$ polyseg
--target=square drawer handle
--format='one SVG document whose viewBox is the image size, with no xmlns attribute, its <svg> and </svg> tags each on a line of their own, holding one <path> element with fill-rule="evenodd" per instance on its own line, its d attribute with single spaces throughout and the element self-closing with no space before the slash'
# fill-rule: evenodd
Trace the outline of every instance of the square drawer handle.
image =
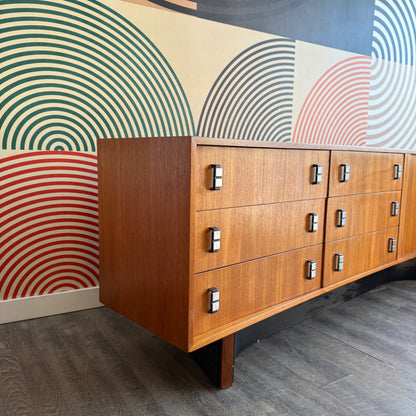
<svg viewBox="0 0 416 416">
<path fill-rule="evenodd" d="M 393 175 L 393 179 L 396 180 L 401 178 L 402 174 L 402 166 L 399 164 L 395 164 L 394 166 Z"/>
<path fill-rule="evenodd" d="M 317 164 L 313 164 L 312 166 L 311 175 L 311 183 L 314 184 L 320 184 L 322 181 L 322 174 L 323 170 L 321 165 Z"/>
<path fill-rule="evenodd" d="M 216 313 L 219 309 L 219 297 L 220 293 L 216 287 L 212 287 L 208 289 L 208 313 L 212 313 L 210 314 Z"/>
<path fill-rule="evenodd" d="M 316 269 L 317 271 L 316 262 L 313 260 L 307 260 L 306 265 L 306 279 L 311 280 L 315 278 L 316 276 Z"/>
<path fill-rule="evenodd" d="M 342 182 L 347 182 L 350 178 L 350 168 L 349 164 L 342 164 L 340 165 L 339 174 L 339 181 Z"/>
<path fill-rule="evenodd" d="M 395 201 L 394 200 L 391 204 L 391 216 L 398 216 L 399 214 L 399 202 Z"/>
<path fill-rule="evenodd" d="M 222 188 L 223 182 L 223 170 L 221 165 L 217 164 L 211 164 L 211 172 L 212 170 L 211 177 L 211 190 L 219 190 Z"/>
<path fill-rule="evenodd" d="M 336 271 L 340 271 L 343 269 L 344 257 L 342 254 L 338 253 L 335 254 L 335 259 L 334 270 Z"/>
<path fill-rule="evenodd" d="M 220 248 L 220 243 L 221 233 L 219 228 L 217 227 L 209 227 L 209 252 L 218 252 Z"/>
<path fill-rule="evenodd" d="M 308 226 L 308 231 L 311 232 L 316 232 L 318 229 L 318 214 L 314 213 L 310 213 L 308 217 L 309 217 Z"/>
<path fill-rule="evenodd" d="M 339 227 L 344 227 L 346 224 L 346 210 L 342 209 L 338 209 L 337 212 L 337 217 L 336 226 Z"/>
</svg>

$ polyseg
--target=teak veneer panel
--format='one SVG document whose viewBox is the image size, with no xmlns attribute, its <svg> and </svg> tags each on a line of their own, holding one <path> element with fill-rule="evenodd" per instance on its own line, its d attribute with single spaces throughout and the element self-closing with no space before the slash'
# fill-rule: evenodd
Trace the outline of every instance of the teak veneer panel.
<svg viewBox="0 0 416 416">
<path fill-rule="evenodd" d="M 393 164 L 403 164 L 404 152 L 384 151 L 308 145 L 217 140 L 189 137 L 98 140 L 99 225 L 100 229 L 100 301 L 185 351 L 192 351 L 281 311 L 353 280 L 402 261 L 416 254 L 416 233 L 413 212 L 416 208 L 416 198 L 413 191 L 416 178 L 415 155 L 406 154 L 405 179 L 400 210 L 399 260 L 387 251 L 388 237 L 397 238 L 397 217 L 386 217 L 383 197 L 399 199 L 402 180 L 393 180 Z M 324 215 L 324 203 L 328 201 L 328 210 L 337 209 L 330 204 L 342 202 L 345 195 L 355 195 L 348 199 L 356 219 L 347 214 L 347 228 L 338 234 L 327 234 L 327 244 L 323 247 L 324 221 L 330 226 L 334 214 Z M 207 229 L 210 225 L 221 228 L 221 248 L 219 254 L 207 252 Z M 221 164 L 223 168 L 223 188 L 218 191 L 210 191 L 211 164 Z M 216 286 L 220 292 L 220 310 L 213 314 L 208 313 L 208 288 Z M 309 211 L 319 214 L 319 227 L 316 233 L 306 233 Z M 323 167 L 322 183 L 311 185 L 311 170 L 314 163 Z M 344 255 L 344 271 L 333 273 L 333 254 L 339 251 Z M 350 167 L 350 182 L 339 183 L 339 163 L 348 163 Z M 317 277 L 312 280 L 305 279 L 307 259 L 317 262 Z M 367 232 L 380 227 L 387 227 L 375 232 Z"/>
<path fill-rule="evenodd" d="M 325 199 L 302 201 L 213 210 L 196 212 L 195 217 L 195 272 L 200 272 L 261 257 L 322 243 L 324 231 Z M 217 252 L 209 252 L 209 226 L 219 227 L 221 234 L 221 249 Z M 309 213 L 316 213 L 318 217 L 318 231 L 309 233 Z"/>
<path fill-rule="evenodd" d="M 230 147 L 198 146 L 195 163 L 195 178 L 196 210 L 203 210 L 299 200 L 325 198 L 327 190 L 329 162 L 329 151 L 308 151 L 281 149 L 266 149 Z M 211 164 L 220 164 L 223 169 L 223 185 L 221 189 L 216 191 L 211 190 Z M 323 169 L 322 180 L 320 184 L 311 184 L 311 171 L 313 164 L 320 164 Z"/>
<path fill-rule="evenodd" d="M 387 153 L 360 152 L 342 151 L 332 151 L 331 155 L 329 193 L 329 197 L 337 196 L 386 191 L 401 190 L 402 184 L 402 179 L 393 179 L 394 165 L 399 164 L 403 167 L 404 158 L 403 154 Z M 348 164 L 350 167 L 350 179 L 346 182 L 340 182 L 339 177 L 340 164 Z"/>
<path fill-rule="evenodd" d="M 405 162 L 404 177 L 403 190 L 402 207 L 401 222 L 399 236 L 399 258 L 403 258 L 416 255 L 416 155 L 410 154 L 405 155 Z"/>
<path fill-rule="evenodd" d="M 201 210 L 228 207 L 261 204 L 263 199 L 262 194 L 263 174 L 263 149 L 224 147 L 197 146 L 197 151 L 195 163 L 195 179 L 196 209 Z M 222 166 L 223 170 L 223 185 L 221 189 L 215 191 L 211 190 L 211 186 L 212 164 L 218 164 Z"/>
<path fill-rule="evenodd" d="M 314 290 L 321 287 L 322 263 L 322 245 L 311 247 L 256 260 L 195 275 L 194 281 L 195 285 L 194 332 L 195 336 L 248 315 L 297 296 Z M 208 295 L 207 288 L 216 287 L 220 293 L 220 310 L 213 314 L 207 314 L 208 302 Z M 310 259 L 316 261 L 317 267 L 316 278 L 311 280 L 306 279 L 306 262 Z"/>
<path fill-rule="evenodd" d="M 188 350 L 189 312 L 190 299 L 189 280 L 191 242 L 189 238 L 191 215 L 191 142 L 167 138 L 158 139 L 122 139 L 98 141 L 99 230 L 100 264 L 100 298 L 101 302 L 182 349 Z"/>
<path fill-rule="evenodd" d="M 392 263 L 396 260 L 397 252 L 388 252 L 388 242 L 390 237 L 397 239 L 398 233 L 398 227 L 391 228 L 346 239 L 333 242 L 325 245 L 323 285 L 328 286 L 347 279 L 353 276 L 368 272 L 384 264 Z M 337 253 L 344 255 L 344 265 L 341 271 L 334 271 L 335 255 Z"/>
<path fill-rule="evenodd" d="M 325 241 L 329 242 L 383 229 L 398 226 L 399 222 L 399 216 L 391 216 L 391 206 L 393 201 L 399 202 L 399 214 L 401 205 L 401 191 L 390 192 L 374 193 L 339 197 L 329 198 L 327 202 L 327 208 L 326 213 L 327 217 L 326 226 L 326 233 Z M 337 227 L 337 212 L 340 208 L 346 210 L 346 223 L 344 227 Z"/>
<path fill-rule="evenodd" d="M 265 203 L 325 198 L 327 193 L 329 166 L 329 152 L 325 151 L 306 151 L 287 149 L 263 149 L 264 155 L 264 164 L 263 168 L 264 174 L 263 194 Z M 322 176 L 321 183 L 317 184 L 311 184 L 311 172 L 313 164 L 319 164 L 322 168 Z"/>
</svg>

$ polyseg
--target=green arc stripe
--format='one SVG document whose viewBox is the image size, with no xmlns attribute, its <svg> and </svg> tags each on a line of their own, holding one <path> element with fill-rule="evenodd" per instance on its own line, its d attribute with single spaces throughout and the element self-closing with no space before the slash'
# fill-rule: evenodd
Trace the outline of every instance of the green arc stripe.
<svg viewBox="0 0 416 416">
<path fill-rule="evenodd" d="M 71 134 L 67 132 L 61 132 L 63 133 L 58 133 L 70 140 L 70 141 L 66 143 L 71 143 L 75 144 L 76 151 L 81 151 L 81 149 L 78 142 L 77 141 L 76 137 Z M 42 148 L 47 139 L 51 136 L 57 134 L 57 132 L 53 131 L 51 132 L 45 133 L 39 142 L 39 147 Z M 61 139 L 56 139 L 53 141 L 58 142 L 56 141 L 61 141 Z M 36 139 L 34 138 L 32 141 L 34 145 L 34 143 Z"/>
<path fill-rule="evenodd" d="M 89 113 L 88 109 L 90 105 L 85 100 L 81 100 L 79 96 L 66 92 L 62 92 L 56 93 L 55 91 L 54 95 L 66 97 L 73 101 L 68 101 L 56 98 L 52 99 L 42 99 L 39 101 L 37 101 L 37 105 L 52 104 L 64 104 L 69 105 L 74 108 L 78 108 L 82 112 Z M 107 129 L 112 137 L 120 137 L 120 132 L 117 125 L 113 125 L 116 130 L 115 133 L 109 123 L 108 124 L 107 118 L 110 119 L 110 115 L 105 107 L 101 107 L 104 113 L 104 115 L 97 113 L 100 117 L 101 122 L 106 125 Z M 17 114 L 13 118 L 13 122 L 9 123 L 7 126 L 3 140 L 5 140 L 10 134 L 10 130 L 11 126 L 16 122 L 14 121 L 28 110 L 24 107 L 21 107 Z M 38 92 L 21 99 L 18 104 L 18 108 L 23 103 L 28 100 L 35 98 L 45 98 L 45 92 Z M 8 116 L 9 112 L 0 119 L 0 124 L 2 124 L 4 119 Z M 81 102 L 84 105 L 79 105 L 77 101 Z M 12 148 L 15 149 L 15 143 L 12 143 L 14 147 Z M 94 116 L 91 118 L 95 118 Z"/>
<path fill-rule="evenodd" d="M 162 60 L 167 66 L 160 65 L 160 68 L 153 66 L 153 70 L 161 77 L 166 86 L 166 82 L 161 76 L 159 69 L 161 69 L 168 79 L 170 83 L 176 82 L 182 95 L 183 101 L 174 84 L 172 86 L 181 106 L 185 121 L 189 131 L 189 127 L 187 113 L 192 124 L 192 134 L 194 129 L 192 116 L 189 105 L 181 85 L 172 69 L 165 58 L 149 39 L 132 24 L 122 16 L 115 13 L 107 7 L 96 2 L 88 4 L 74 0 L 72 3 L 93 11 L 100 12 L 98 5 L 111 14 L 107 18 L 118 25 L 121 24 L 113 17 L 115 16 L 127 26 L 121 25 L 120 31 L 117 27 L 111 28 L 120 36 L 118 37 L 128 42 L 119 42 L 130 50 L 140 63 L 145 64 L 134 47 L 135 44 L 134 39 L 143 47 L 142 54 L 145 50 L 152 57 L 155 62 L 161 64 Z M 75 16 L 60 12 L 54 12 L 56 15 L 68 17 L 72 20 L 77 20 L 86 23 L 88 27 L 97 28 L 98 31 L 108 34 L 112 40 L 114 35 L 100 25 L 80 19 L 80 14 L 90 17 L 94 22 L 100 20 L 91 14 L 67 5 L 57 5 L 62 9 L 74 12 Z M 30 8 L 19 9 L 20 13 L 27 11 L 34 12 L 38 14 L 47 12 L 45 10 Z M 54 2 L 39 0 L 37 4 L 46 6 L 50 5 L 57 6 Z M 92 34 L 95 38 L 99 37 L 104 38 L 84 27 L 81 27 L 81 32 L 86 32 Z M 179 114 L 177 104 L 172 95 L 172 91 L 168 90 L 178 114 Z M 45 19 L 43 20 L 61 23 L 61 21 L 54 19 Z M 25 1 L 8 2 L 14 4 L 21 4 L 26 3 Z M 170 104 L 162 87 L 162 91 L 167 104 Z M 154 50 L 150 48 L 144 43 L 143 39 L 149 43 Z M 183 108 L 183 102 L 185 102 L 188 112 Z M 160 83 L 156 77 L 156 84 L 161 88 Z M 120 47 L 117 44 L 111 43 L 116 48 Z M 178 120 L 182 123 L 181 116 Z M 80 28 L 79 24 L 74 26 Z M 153 72 L 151 77 L 155 78 Z M 33 20 L 30 17 L 26 20 Z M 124 30 L 129 36 L 126 35 L 123 31 Z M 79 36 L 79 32 L 74 35 Z M 104 43 L 109 41 L 104 39 Z M 169 121 L 169 116 L 165 118 Z M 9 19 L 14 21 L 17 19 Z M 68 30 L 67 33 L 72 33 Z M 175 116 L 173 119 L 176 122 Z"/>
<path fill-rule="evenodd" d="M 73 123 L 77 125 L 78 133 L 81 129 L 84 133 L 84 135 L 77 134 L 83 145 L 85 150 L 88 150 L 88 144 L 84 137 L 87 137 L 92 145 L 91 148 L 94 149 L 94 139 L 98 138 L 98 134 L 94 134 L 96 135 L 92 137 L 83 123 L 77 122 L 72 118 L 64 115 L 54 116 L 54 119 L 65 120 Z M 74 130 L 75 128 L 69 123 L 64 123 L 60 121 L 55 121 L 44 125 L 37 130 L 33 133 L 32 137 L 36 137 L 36 132 L 40 129 L 51 128 L 49 127 L 56 126 L 65 127 L 69 129 Z M 36 126 L 44 121 L 52 120 L 50 116 L 42 116 L 44 117 L 37 118 L 24 130 L 28 132 L 33 131 Z M 20 150 L 25 150 L 26 138 L 27 135 L 23 134 L 22 140 L 20 142 Z M 21 129 L 16 128 L 14 136 L 16 136 L 17 132 L 21 130 Z M 50 111 L 49 109 L 45 109 L 41 112 Z M 34 147 L 30 146 L 28 147 L 31 149 Z M 17 136 L 15 140 L 17 142 Z M 83 120 L 84 124 L 86 122 Z M 40 113 L 39 111 L 36 113 Z"/>
<path fill-rule="evenodd" d="M 172 68 L 164 56 L 148 37 L 127 19 L 107 6 L 94 0 L 93 2 L 103 8 L 111 15 L 116 15 L 119 19 L 125 23 L 124 30 L 135 39 L 139 40 L 137 33 L 150 44 L 153 46 L 153 50 L 149 50 L 150 55 L 151 54 L 155 61 L 159 62 L 159 59 L 166 65 L 160 65 L 160 66 L 170 80 L 174 80 L 178 87 L 180 92 L 180 95 L 175 86 L 174 89 L 181 107 L 184 117 L 188 134 L 189 133 L 194 134 L 195 128 L 192 114 L 188 100 L 180 82 Z M 81 1 L 77 0 L 73 0 L 73 3 L 80 5 L 85 4 Z M 190 121 L 192 130 L 190 133 L 188 122 L 188 117 Z M 170 76 L 167 72 L 166 68 L 170 70 Z M 118 24 L 115 19 L 112 19 L 116 25 Z M 92 7 L 86 5 L 87 8 L 92 9 Z M 183 105 L 185 101 L 186 111 Z M 160 57 L 158 58 L 155 54 L 156 53 Z"/>
<path fill-rule="evenodd" d="M 13 68 L 23 67 L 24 69 L 14 72 L 10 75 L 3 78 L 3 83 L 13 78 L 19 78 L 13 84 L 9 84 L 7 87 L 0 91 L 1 94 L 23 83 L 20 76 L 35 72 L 40 72 L 46 69 L 43 67 L 29 68 L 25 69 L 25 65 L 38 64 L 62 64 L 62 61 L 55 59 L 32 59 L 23 62 L 18 65 L 13 65 Z M 94 90 L 94 94 L 101 96 L 100 98 L 105 99 L 102 93 L 103 90 L 102 85 L 108 86 L 107 81 L 99 75 L 88 77 L 82 74 L 88 75 L 89 71 L 81 65 L 64 63 L 69 67 L 72 67 L 78 70 L 78 71 L 53 67 L 46 70 L 51 70 L 57 72 L 61 72 L 66 75 L 74 75 L 80 78 L 88 79 L 88 83 L 95 85 L 98 88 Z M 25 83 L 33 80 L 47 81 L 52 80 L 69 80 L 70 84 L 76 84 L 86 86 L 80 82 L 66 76 L 50 75 L 46 76 L 41 75 L 23 78 Z M 109 94 L 107 94 L 107 98 L 112 98 L 120 111 L 124 112 L 120 105 L 120 101 L 125 104 L 127 110 L 131 110 L 131 106 L 123 98 L 120 92 L 106 88 L 119 98 L 119 101 Z M 144 121 L 134 100 L 131 101 L 136 110 L 136 114 L 130 111 L 131 118 L 133 119 L 137 132 L 141 131 L 136 119 L 138 116 L 145 130 L 146 128 Z M 126 117 L 127 124 L 130 131 L 134 131 L 129 119 Z M 68 57 L 71 55 L 58 53 L 53 55 Z M 137 97 L 137 102 L 141 104 L 139 97 Z M 98 83 L 97 79 L 102 81 L 103 84 Z M 62 84 L 63 87 L 68 84 Z M 95 73 L 91 72 L 91 75 Z M 110 108 L 116 108 L 112 106 Z M 118 84 L 115 80 L 117 86 Z"/>
<path fill-rule="evenodd" d="M 123 89 L 127 96 L 133 95 L 135 99 L 130 99 L 130 103 L 136 110 L 136 114 L 132 114 L 133 120 L 138 115 L 142 122 L 145 132 L 147 136 L 147 129 L 140 112 L 135 102 L 141 103 L 142 99 L 138 96 L 136 91 L 142 92 L 141 87 L 128 73 L 124 67 L 114 62 L 115 66 L 120 68 L 120 72 L 112 71 L 105 72 L 102 68 L 107 68 L 107 62 L 93 57 L 95 62 L 82 58 L 77 57 L 78 62 L 86 64 L 83 66 L 78 66 L 83 72 L 89 72 L 87 68 L 93 68 L 96 72 L 91 71 L 92 76 L 91 81 L 95 77 L 102 79 L 99 73 L 104 73 Z M 137 88 L 128 90 L 115 80 L 116 77 L 123 79 L 118 74 L 123 73 L 133 84 Z M 19 48 L 30 47 L 35 47 L 39 48 L 41 46 L 46 47 L 51 46 L 57 48 L 56 44 L 45 42 L 32 42 L 19 45 Z M 33 59 L 23 63 L 23 64 L 43 62 L 46 63 L 56 63 L 70 65 L 77 68 L 78 65 L 66 62 L 42 59 Z M 155 101 L 152 92 L 144 82 L 141 86 L 147 91 L 148 95 L 152 100 L 160 119 L 162 118 L 159 107 Z M 26 56 L 33 56 L 33 52 L 29 51 L 25 52 L 16 52 L 8 56 L 8 60 L 17 59 Z M 45 54 L 67 58 L 74 59 L 73 55 L 68 53 L 48 50 Z M 79 53 L 79 49 L 72 47 L 59 45 L 60 49 Z M 10 64 L 4 68 L 4 71 L 16 68 L 16 64 Z M 147 111 L 144 111 L 150 128 L 152 124 Z M 147 105 L 155 121 L 156 118 L 151 105 Z M 158 123 L 156 123 L 157 134 L 160 134 Z M 66 38 L 54 37 L 58 39 L 66 40 Z M 139 126 L 136 124 L 137 131 L 140 131 Z M 52 35 L 47 38 L 54 38 Z M 2 49 L 0 49 L 0 53 L 3 53 Z M 103 80 L 105 86 L 107 82 Z M 145 98 L 145 93 L 141 95 Z M 80 46 L 84 44 L 79 42 Z M 110 76 L 111 73 L 116 76 Z M 126 105 L 128 109 L 130 105 Z"/>
<path fill-rule="evenodd" d="M 154 50 L 150 50 L 145 44 L 144 46 L 152 56 L 156 62 L 160 62 L 159 59 L 165 63 L 166 67 L 162 67 L 163 72 L 167 75 L 170 80 L 174 80 L 177 84 L 183 99 L 179 98 L 179 94 L 176 88 L 173 88 L 179 100 L 188 130 L 189 132 L 188 117 L 192 125 L 192 131 L 194 131 L 194 125 L 191 110 L 185 94 L 179 81 L 166 59 L 155 46 L 146 35 L 125 18 L 121 15 L 115 12 L 107 6 L 95 1 L 89 2 L 93 4 L 91 5 L 84 1 L 72 0 L 72 4 L 100 13 L 98 6 L 105 10 L 107 13 L 107 18 L 111 21 L 115 23 L 114 31 L 118 33 L 121 37 L 126 39 L 131 43 L 131 39 L 117 29 L 118 21 L 113 17 L 115 16 L 126 25 L 123 28 L 127 34 L 140 43 L 143 43 L 138 34 L 150 44 L 152 45 Z M 64 9 L 74 11 L 78 14 L 82 14 L 96 20 L 96 17 L 79 9 L 65 5 L 59 5 Z M 56 3 L 43 0 L 38 0 L 38 4 L 43 5 L 56 6 Z M 11 4 L 22 4 L 26 2 L 23 0 L 16 0 Z M 186 103 L 186 111 L 183 105 L 183 101 Z M 168 75 L 167 69 L 170 71 L 171 76 Z M 99 31 L 103 28 L 99 26 Z M 159 57 L 159 58 L 154 54 L 156 53 Z"/>
<path fill-rule="evenodd" d="M 85 96 L 85 92 L 76 88 L 72 88 L 72 91 L 78 93 L 78 95 L 59 91 L 52 90 L 47 92 L 42 92 L 32 93 L 31 95 L 23 97 L 18 100 L 6 110 L 0 120 L 0 125 L 4 123 L 7 118 L 14 109 L 19 109 L 19 107 L 26 109 L 29 107 L 22 107 L 23 104 L 33 98 L 40 97 L 44 97 L 48 95 L 64 96 L 73 98 L 77 101 L 83 102 L 87 107 L 91 104 L 86 100 L 80 98 Z M 99 108 L 111 119 L 111 115 L 108 110 L 109 106 L 107 107 L 103 106 L 98 100 L 90 96 L 90 101 L 94 102 L 97 106 Z M 12 117 L 12 120 L 6 128 L 6 134 L 10 134 L 9 127 L 10 129 L 10 124 L 14 124 L 19 114 L 21 114 L 21 109 L 16 115 Z M 62 88 L 62 85 L 58 83 L 43 83 L 42 87 Z M 19 97 L 21 95 L 21 91 L 17 91 L 10 96 L 10 100 Z M 116 123 L 112 123 L 116 131 L 117 136 L 121 134 L 121 133 Z M 116 112 L 116 116 L 122 125 L 120 118 Z M 71 101 L 65 103 L 72 106 Z M 53 102 L 52 98 L 49 102 Z M 109 130 L 112 131 L 111 127 Z"/>
<path fill-rule="evenodd" d="M 81 113 L 71 109 L 55 107 L 54 110 L 63 112 L 65 114 L 59 114 L 59 118 L 74 122 L 74 124 L 76 119 L 81 119 L 83 123 L 78 123 L 83 130 L 85 124 L 93 131 L 94 135 L 94 139 L 105 136 L 105 132 L 100 123 L 96 119 L 95 122 L 96 126 Z M 50 112 L 52 110 L 49 108 L 44 108 L 39 109 L 23 118 L 19 124 L 15 129 L 14 136 L 21 131 L 23 127 L 29 120 L 46 112 Z M 32 125 L 50 118 L 50 116 L 46 116 L 44 117 L 38 118 L 26 129 L 28 130 L 32 128 Z M 100 132 L 99 132 L 95 126 L 99 127 Z M 73 117 L 68 116 L 67 114 L 71 114 Z"/>
<path fill-rule="evenodd" d="M 70 143 L 65 140 L 51 140 L 46 147 L 45 150 L 50 151 L 55 150 L 53 151 L 61 150 L 65 150 L 63 146 L 61 145 L 54 149 L 53 146 L 56 143 L 65 143 L 69 149 L 71 148 Z"/>
<path fill-rule="evenodd" d="M 165 101 L 173 120 L 176 132 L 177 131 L 176 118 L 168 98 L 165 91 L 168 90 L 176 108 L 179 120 L 181 119 L 178 113 L 177 106 L 173 98 L 167 83 L 161 75 L 157 66 L 146 57 L 149 62 L 149 64 L 128 45 L 123 45 L 132 52 L 138 61 L 143 65 L 147 72 L 140 72 L 139 66 L 133 61 L 127 61 L 123 55 L 115 55 L 110 49 L 106 48 L 109 55 L 105 57 L 112 61 L 113 65 L 123 71 L 130 80 L 135 83 L 124 68 L 124 65 L 134 73 L 140 73 L 147 81 L 149 85 L 153 85 L 152 80 L 157 86 Z M 94 38 L 101 40 L 100 45 L 111 45 L 117 50 L 120 46 L 84 26 L 72 24 L 69 27 L 79 30 L 73 32 L 67 29 L 58 29 L 54 27 L 47 27 L 36 25 L 21 26 L 22 30 L 33 29 L 52 30 L 70 34 L 79 38 L 80 33 L 87 32 Z M 44 38 L 58 39 L 85 47 L 89 49 L 90 47 L 79 41 L 59 36 L 55 36 L 42 34 L 37 37 Z M 43 46 L 59 47 L 65 49 L 71 50 L 79 53 L 79 49 L 66 46 L 39 42 L 32 42 L 25 45 L 38 47 Z M 23 34 L 25 35 L 15 35 L 4 38 L 7 42 L 24 39 L 31 39 L 32 35 Z M 37 21 L 42 21 L 53 24 L 62 24 L 61 20 L 43 17 L 37 17 Z M 162 104 L 162 100 L 153 88 L 153 94 L 148 88 L 146 84 L 143 84 L 148 91 L 150 98 L 154 101 L 154 96 L 158 97 L 158 101 Z M 154 103 L 156 109 L 162 108 L 167 121 L 169 118 L 164 104 L 159 106 L 154 102 Z M 74 19 L 73 15 L 55 12 L 54 14 L 60 15 Z M 19 19 L 19 23 L 23 21 L 33 21 L 33 18 L 26 17 Z M 111 55 L 117 57 L 116 61 L 110 58 Z M 102 52 L 98 50 L 94 50 L 101 56 Z M 90 22 L 85 21 L 86 25 L 92 26 Z M 10 28 L 9 31 L 16 31 L 16 28 Z M 164 135 L 167 135 L 163 122 Z M 172 135 L 171 127 L 169 126 L 169 133 Z M 160 78 L 165 88 L 159 83 Z M 5 53 L 10 48 L 4 48 Z M 84 36 L 85 39 L 91 40 L 92 39 Z M 15 19 L 7 19 L 11 21 L 15 21 Z M 106 61 L 102 64 L 106 67 Z M 96 56 L 91 59 L 97 60 Z M 147 74 L 150 74 L 151 80 Z M 156 72 L 158 77 L 154 76 Z M 100 31 L 105 33 L 105 30 Z"/>
</svg>

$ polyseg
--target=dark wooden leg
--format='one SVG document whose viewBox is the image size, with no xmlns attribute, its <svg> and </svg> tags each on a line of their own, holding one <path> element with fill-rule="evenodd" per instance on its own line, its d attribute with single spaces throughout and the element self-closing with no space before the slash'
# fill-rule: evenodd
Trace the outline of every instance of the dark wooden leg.
<svg viewBox="0 0 416 416">
<path fill-rule="evenodd" d="M 200 367 L 211 381 L 218 387 L 222 389 L 230 387 L 233 383 L 234 365 L 234 354 L 235 348 L 234 339 L 234 334 L 233 334 L 199 349 L 191 353 L 191 355 L 195 361 Z"/>
<path fill-rule="evenodd" d="M 234 333 L 221 340 L 220 352 L 219 371 L 219 388 L 224 389 L 232 386 L 233 381 L 234 377 Z"/>
</svg>

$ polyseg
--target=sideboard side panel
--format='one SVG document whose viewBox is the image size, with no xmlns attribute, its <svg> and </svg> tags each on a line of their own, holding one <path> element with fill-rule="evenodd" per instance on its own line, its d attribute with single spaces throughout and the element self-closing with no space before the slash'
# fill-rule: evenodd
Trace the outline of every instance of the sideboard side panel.
<svg viewBox="0 0 416 416">
<path fill-rule="evenodd" d="M 189 238 L 190 228 L 191 168 L 190 157 L 193 144 L 191 138 L 158 138 L 154 139 L 103 139 L 98 141 L 100 256 L 100 300 L 106 305 L 184 350 L 188 350 L 189 270 Z"/>
</svg>

